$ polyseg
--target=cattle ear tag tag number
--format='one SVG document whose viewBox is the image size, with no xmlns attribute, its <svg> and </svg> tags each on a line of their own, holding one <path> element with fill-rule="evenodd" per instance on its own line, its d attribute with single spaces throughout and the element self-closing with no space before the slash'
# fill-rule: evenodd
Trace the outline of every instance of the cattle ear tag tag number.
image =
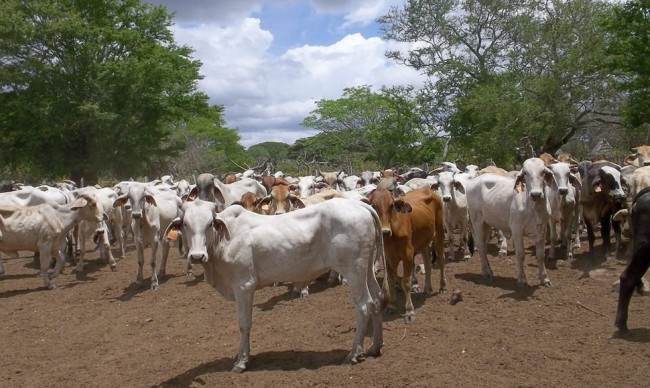
<svg viewBox="0 0 650 388">
<path fill-rule="evenodd" d="M 172 229 L 168 232 L 167 237 L 170 240 L 176 240 L 178 236 L 178 231 L 176 229 Z"/>
<path fill-rule="evenodd" d="M 596 192 L 601 192 L 602 190 L 601 186 L 599 185 L 597 185 L 594 190 Z"/>
</svg>

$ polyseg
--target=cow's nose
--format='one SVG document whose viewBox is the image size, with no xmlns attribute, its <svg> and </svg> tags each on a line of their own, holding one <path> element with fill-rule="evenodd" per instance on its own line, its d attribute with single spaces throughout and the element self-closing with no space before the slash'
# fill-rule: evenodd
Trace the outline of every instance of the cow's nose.
<svg viewBox="0 0 650 388">
<path fill-rule="evenodd" d="M 560 188 L 559 191 L 560 195 L 564 196 L 568 194 L 568 188 Z"/>
<path fill-rule="evenodd" d="M 449 196 L 443 196 L 443 202 L 449 202 L 451 201 L 451 197 Z"/>
<path fill-rule="evenodd" d="M 645 166 L 649 166 L 650 164 L 650 160 L 648 161 L 644 161 L 643 164 Z"/>
<path fill-rule="evenodd" d="M 138 220 L 136 219 L 140 219 L 142 215 L 141 212 L 133 212 L 132 214 L 132 218 Z"/>
<path fill-rule="evenodd" d="M 390 237 L 392 234 L 392 230 L 388 228 L 383 228 L 382 231 L 384 237 Z"/>
<path fill-rule="evenodd" d="M 542 193 L 540 192 L 542 191 L 531 191 L 530 195 L 533 200 L 537 200 L 537 199 L 541 198 Z"/>
<path fill-rule="evenodd" d="M 188 254 L 188 258 L 189 258 L 191 262 L 196 263 L 201 263 L 203 260 L 205 256 L 203 253 L 190 253 L 192 254 Z"/>
</svg>

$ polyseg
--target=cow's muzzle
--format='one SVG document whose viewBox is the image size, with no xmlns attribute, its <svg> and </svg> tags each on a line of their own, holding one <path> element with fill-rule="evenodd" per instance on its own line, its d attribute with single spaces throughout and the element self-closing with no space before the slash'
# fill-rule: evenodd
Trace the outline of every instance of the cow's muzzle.
<svg viewBox="0 0 650 388">
<path fill-rule="evenodd" d="M 207 256 L 205 253 L 201 252 L 192 252 L 188 254 L 188 259 L 191 263 L 195 264 L 199 264 L 203 262 L 207 262 Z"/>
<path fill-rule="evenodd" d="M 451 196 L 445 196 L 442 198 L 443 202 L 451 202 Z"/>
<path fill-rule="evenodd" d="M 561 196 L 565 196 L 567 195 L 569 190 L 567 189 L 569 188 L 559 188 L 558 191 Z"/>
<path fill-rule="evenodd" d="M 142 213 L 140 212 L 133 212 L 132 214 L 132 218 L 137 220 L 141 218 L 142 217 Z"/>
<path fill-rule="evenodd" d="M 532 200 L 536 201 L 541 198 L 542 198 L 542 192 L 540 191 L 531 191 L 530 196 Z"/>
</svg>

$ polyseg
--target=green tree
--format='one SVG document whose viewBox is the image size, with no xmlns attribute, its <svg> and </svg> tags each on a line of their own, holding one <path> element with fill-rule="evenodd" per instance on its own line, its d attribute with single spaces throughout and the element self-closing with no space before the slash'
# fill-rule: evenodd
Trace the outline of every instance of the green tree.
<svg viewBox="0 0 650 388">
<path fill-rule="evenodd" d="M 182 177 L 186 179 L 204 172 L 221 173 L 240 169 L 237 167 L 251 162 L 251 157 L 247 155 L 240 143 L 240 136 L 236 131 L 227 127 L 223 117 L 224 111 L 223 106 L 215 105 L 208 108 L 204 114 L 192 117 L 172 129 L 171 143 L 167 147 L 180 150 L 177 157 L 173 158 L 164 157 L 160 162 L 162 169 L 156 174 L 171 172 L 176 177 Z"/>
<path fill-rule="evenodd" d="M 430 77 L 425 91 L 430 97 L 434 119 L 454 140 L 456 149 L 464 149 L 466 159 L 477 161 L 490 157 L 501 163 L 510 162 L 515 154 L 514 149 L 522 136 L 529 136 L 538 152 L 554 152 L 593 126 L 615 123 L 614 109 L 618 96 L 612 93 L 612 76 L 599 65 L 606 58 L 603 45 L 605 34 L 599 19 L 612 7 L 608 3 L 591 0 L 553 0 L 545 2 L 530 0 L 507 1 L 501 0 L 408 0 L 403 8 L 393 8 L 381 20 L 385 38 L 405 42 L 418 42 L 407 52 L 387 52 L 388 56 L 403 64 L 422 71 Z"/>
<path fill-rule="evenodd" d="M 380 92 L 373 92 L 368 85 L 344 89 L 342 97 L 335 100 L 320 100 L 316 102 L 317 107 L 303 122 L 304 126 L 319 130 L 323 133 L 302 145 L 310 144 L 313 155 L 325 160 L 334 161 L 339 165 L 353 165 L 352 159 L 362 154 L 374 160 L 383 168 L 391 167 L 397 163 L 408 164 L 420 161 L 424 139 L 430 133 L 420 120 L 420 107 L 412 87 L 381 88 Z"/>
<path fill-rule="evenodd" d="M 200 62 L 191 58 L 191 48 L 175 44 L 170 28 L 171 16 L 164 7 L 151 5 L 135 0 L 33 0 L 6 0 L 0 3 L 0 121 L 3 135 L 0 144 L 14 152 L 3 152 L 0 157 L 5 164 L 15 168 L 28 168 L 36 176 L 66 176 L 76 180 L 83 176 L 87 183 L 95 182 L 99 175 L 129 176 L 145 171 L 152 162 L 178 154 L 179 148 L 170 147 L 171 130 L 192 115 L 201 115 L 207 108 L 207 96 L 197 91 Z"/>
<path fill-rule="evenodd" d="M 623 114 L 632 126 L 638 127 L 644 124 L 650 124 L 650 79 L 650 1 L 644 0 L 634 0 L 615 6 L 612 12 L 606 20 L 605 25 L 610 34 L 607 44 L 608 52 L 613 56 L 609 67 L 621 75 L 622 87 L 628 94 L 628 100 L 623 110 Z M 645 141 L 650 143 L 650 135 Z"/>
</svg>

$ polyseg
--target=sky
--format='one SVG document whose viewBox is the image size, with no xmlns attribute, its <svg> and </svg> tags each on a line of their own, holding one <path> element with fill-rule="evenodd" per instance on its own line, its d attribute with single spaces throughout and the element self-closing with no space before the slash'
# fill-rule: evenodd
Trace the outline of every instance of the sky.
<svg viewBox="0 0 650 388">
<path fill-rule="evenodd" d="M 378 91 L 381 86 L 405 85 L 409 84 L 420 87 L 425 79 L 414 70 L 385 57 L 386 50 L 407 49 L 407 44 L 382 40 L 377 18 L 387 13 L 391 6 L 403 6 L 404 0 L 148 0 L 151 4 L 162 5 L 175 14 L 173 30 L 177 43 L 188 45 L 194 49 L 193 57 L 202 62 L 201 74 L 204 78 L 199 83 L 199 89 L 209 95 L 210 103 L 224 106 L 227 127 L 236 129 L 241 137 L 240 142 L 245 148 L 268 140 L 293 144 L 296 139 L 312 136 L 317 132 L 300 124 L 316 107 L 315 102 L 322 99 L 336 99 L 341 97 L 344 88 L 367 85 Z"/>
</svg>

